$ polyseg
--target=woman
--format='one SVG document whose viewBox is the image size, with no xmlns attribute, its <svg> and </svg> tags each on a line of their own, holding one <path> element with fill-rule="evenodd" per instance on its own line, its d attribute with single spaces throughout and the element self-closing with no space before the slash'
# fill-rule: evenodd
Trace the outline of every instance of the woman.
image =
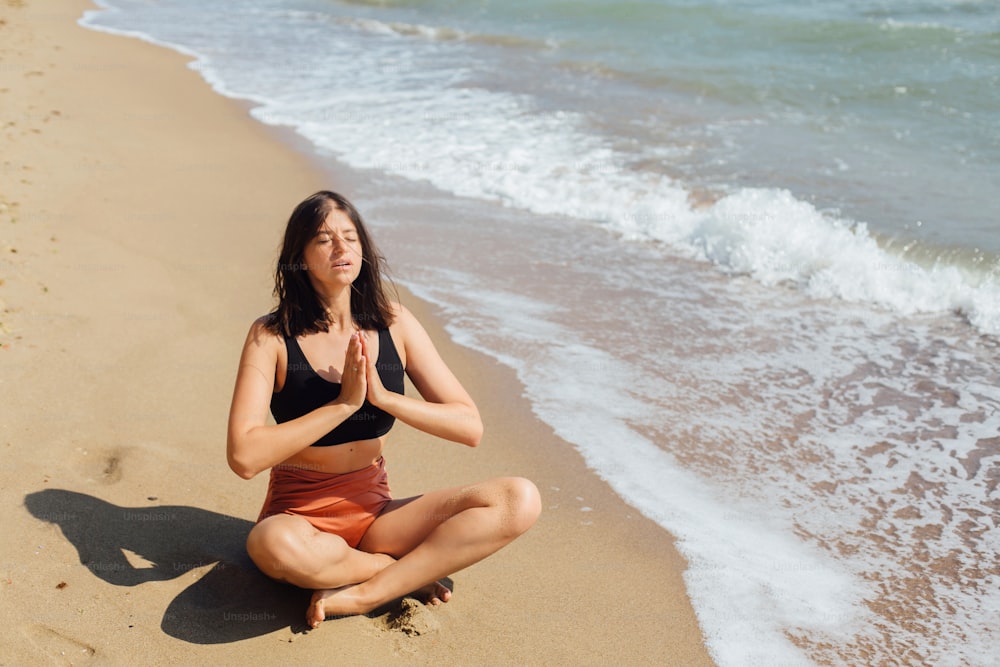
<svg viewBox="0 0 1000 667">
<path fill-rule="evenodd" d="M 227 451 L 229 466 L 245 480 L 271 469 L 267 498 L 246 545 L 251 558 L 266 575 L 314 591 L 306 619 L 313 628 L 328 616 L 365 613 L 412 592 L 432 606 L 449 600 L 451 593 L 438 580 L 488 556 L 528 530 L 540 512 L 537 488 L 524 478 L 501 478 L 398 500 L 390 497 L 381 451 L 395 418 L 433 435 L 476 447 L 484 431 L 476 405 L 439 355 L 427 333 L 407 309 L 389 299 L 381 273 L 381 259 L 357 210 L 343 196 L 324 190 L 299 203 L 288 221 L 275 278 L 276 309 L 252 324 L 242 352 L 229 419 Z M 424 400 L 403 395 L 404 371 Z M 277 424 L 266 423 L 269 407 Z"/>
</svg>

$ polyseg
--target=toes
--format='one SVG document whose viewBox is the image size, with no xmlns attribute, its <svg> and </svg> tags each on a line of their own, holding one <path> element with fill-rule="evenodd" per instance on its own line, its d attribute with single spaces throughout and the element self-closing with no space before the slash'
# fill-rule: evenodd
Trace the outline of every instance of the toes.
<svg viewBox="0 0 1000 667">
<path fill-rule="evenodd" d="M 427 593 L 424 602 L 430 606 L 437 606 L 446 602 L 450 599 L 451 591 L 447 588 L 438 582 L 433 584 L 427 589 Z"/>
<path fill-rule="evenodd" d="M 450 600 L 451 596 L 451 590 L 439 582 L 434 582 L 417 590 L 409 595 L 425 605 L 430 606 L 437 606 Z"/>
</svg>

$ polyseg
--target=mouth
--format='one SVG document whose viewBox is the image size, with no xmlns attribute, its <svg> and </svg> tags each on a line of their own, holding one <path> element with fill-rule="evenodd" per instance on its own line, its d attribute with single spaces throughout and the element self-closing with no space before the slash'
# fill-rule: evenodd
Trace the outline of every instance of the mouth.
<svg viewBox="0 0 1000 667">
<path fill-rule="evenodd" d="M 345 268 L 349 268 L 352 264 L 348 261 L 341 261 L 341 262 L 334 263 L 332 268 L 337 269 Z"/>
</svg>

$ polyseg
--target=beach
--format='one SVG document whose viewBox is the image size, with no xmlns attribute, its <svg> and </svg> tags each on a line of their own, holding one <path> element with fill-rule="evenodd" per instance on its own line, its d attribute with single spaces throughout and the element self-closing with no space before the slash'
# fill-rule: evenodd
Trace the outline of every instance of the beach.
<svg viewBox="0 0 1000 667">
<path fill-rule="evenodd" d="M 685 562 L 669 533 L 629 505 L 588 468 L 580 452 L 536 416 L 513 369 L 451 340 L 438 307 L 401 289 L 402 303 L 415 312 L 482 411 L 487 434 L 477 450 L 433 440 L 400 424 L 385 450 L 395 497 L 499 475 L 522 475 L 533 480 L 543 495 L 543 515 L 529 533 L 496 555 L 453 576 L 454 598 L 441 608 L 398 605 L 367 616 L 329 621 L 307 632 L 303 617 L 308 594 L 267 580 L 249 562 L 242 545 L 263 500 L 266 477 L 243 481 L 228 469 L 225 458 L 226 419 L 240 350 L 250 322 L 271 308 L 271 273 L 283 224 L 294 204 L 321 187 L 352 194 L 377 188 L 368 175 L 311 159 L 289 132 L 260 124 L 249 116 L 250 105 L 218 96 L 174 50 L 84 29 L 76 23 L 90 4 L 11 0 L 0 6 L 0 106 L 4 110 L 0 149 L 0 369 L 2 445 L 7 463 L 0 470 L 0 492 L 8 512 L 0 562 L 0 589 L 4 593 L 2 665 L 252 664 L 639 665 L 712 665 L 684 583 Z"/>
</svg>

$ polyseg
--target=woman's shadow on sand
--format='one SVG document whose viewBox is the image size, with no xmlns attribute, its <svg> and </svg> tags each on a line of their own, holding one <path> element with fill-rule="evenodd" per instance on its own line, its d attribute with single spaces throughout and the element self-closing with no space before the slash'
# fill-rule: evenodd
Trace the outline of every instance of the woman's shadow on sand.
<svg viewBox="0 0 1000 667">
<path fill-rule="evenodd" d="M 253 524 L 249 521 L 189 506 L 120 507 L 88 495 L 60 489 L 48 489 L 25 496 L 25 507 L 38 519 L 58 525 L 68 540 L 76 547 L 81 563 L 100 579 L 117 586 L 132 586 L 151 581 L 165 581 L 214 563 L 211 569 L 172 601 L 164 613 L 160 628 L 168 635 L 196 644 L 212 644 L 232 642 L 288 628 L 295 632 L 305 631 L 304 613 L 310 592 L 278 583 L 264 576 L 246 556 L 245 539 Z"/>
</svg>

